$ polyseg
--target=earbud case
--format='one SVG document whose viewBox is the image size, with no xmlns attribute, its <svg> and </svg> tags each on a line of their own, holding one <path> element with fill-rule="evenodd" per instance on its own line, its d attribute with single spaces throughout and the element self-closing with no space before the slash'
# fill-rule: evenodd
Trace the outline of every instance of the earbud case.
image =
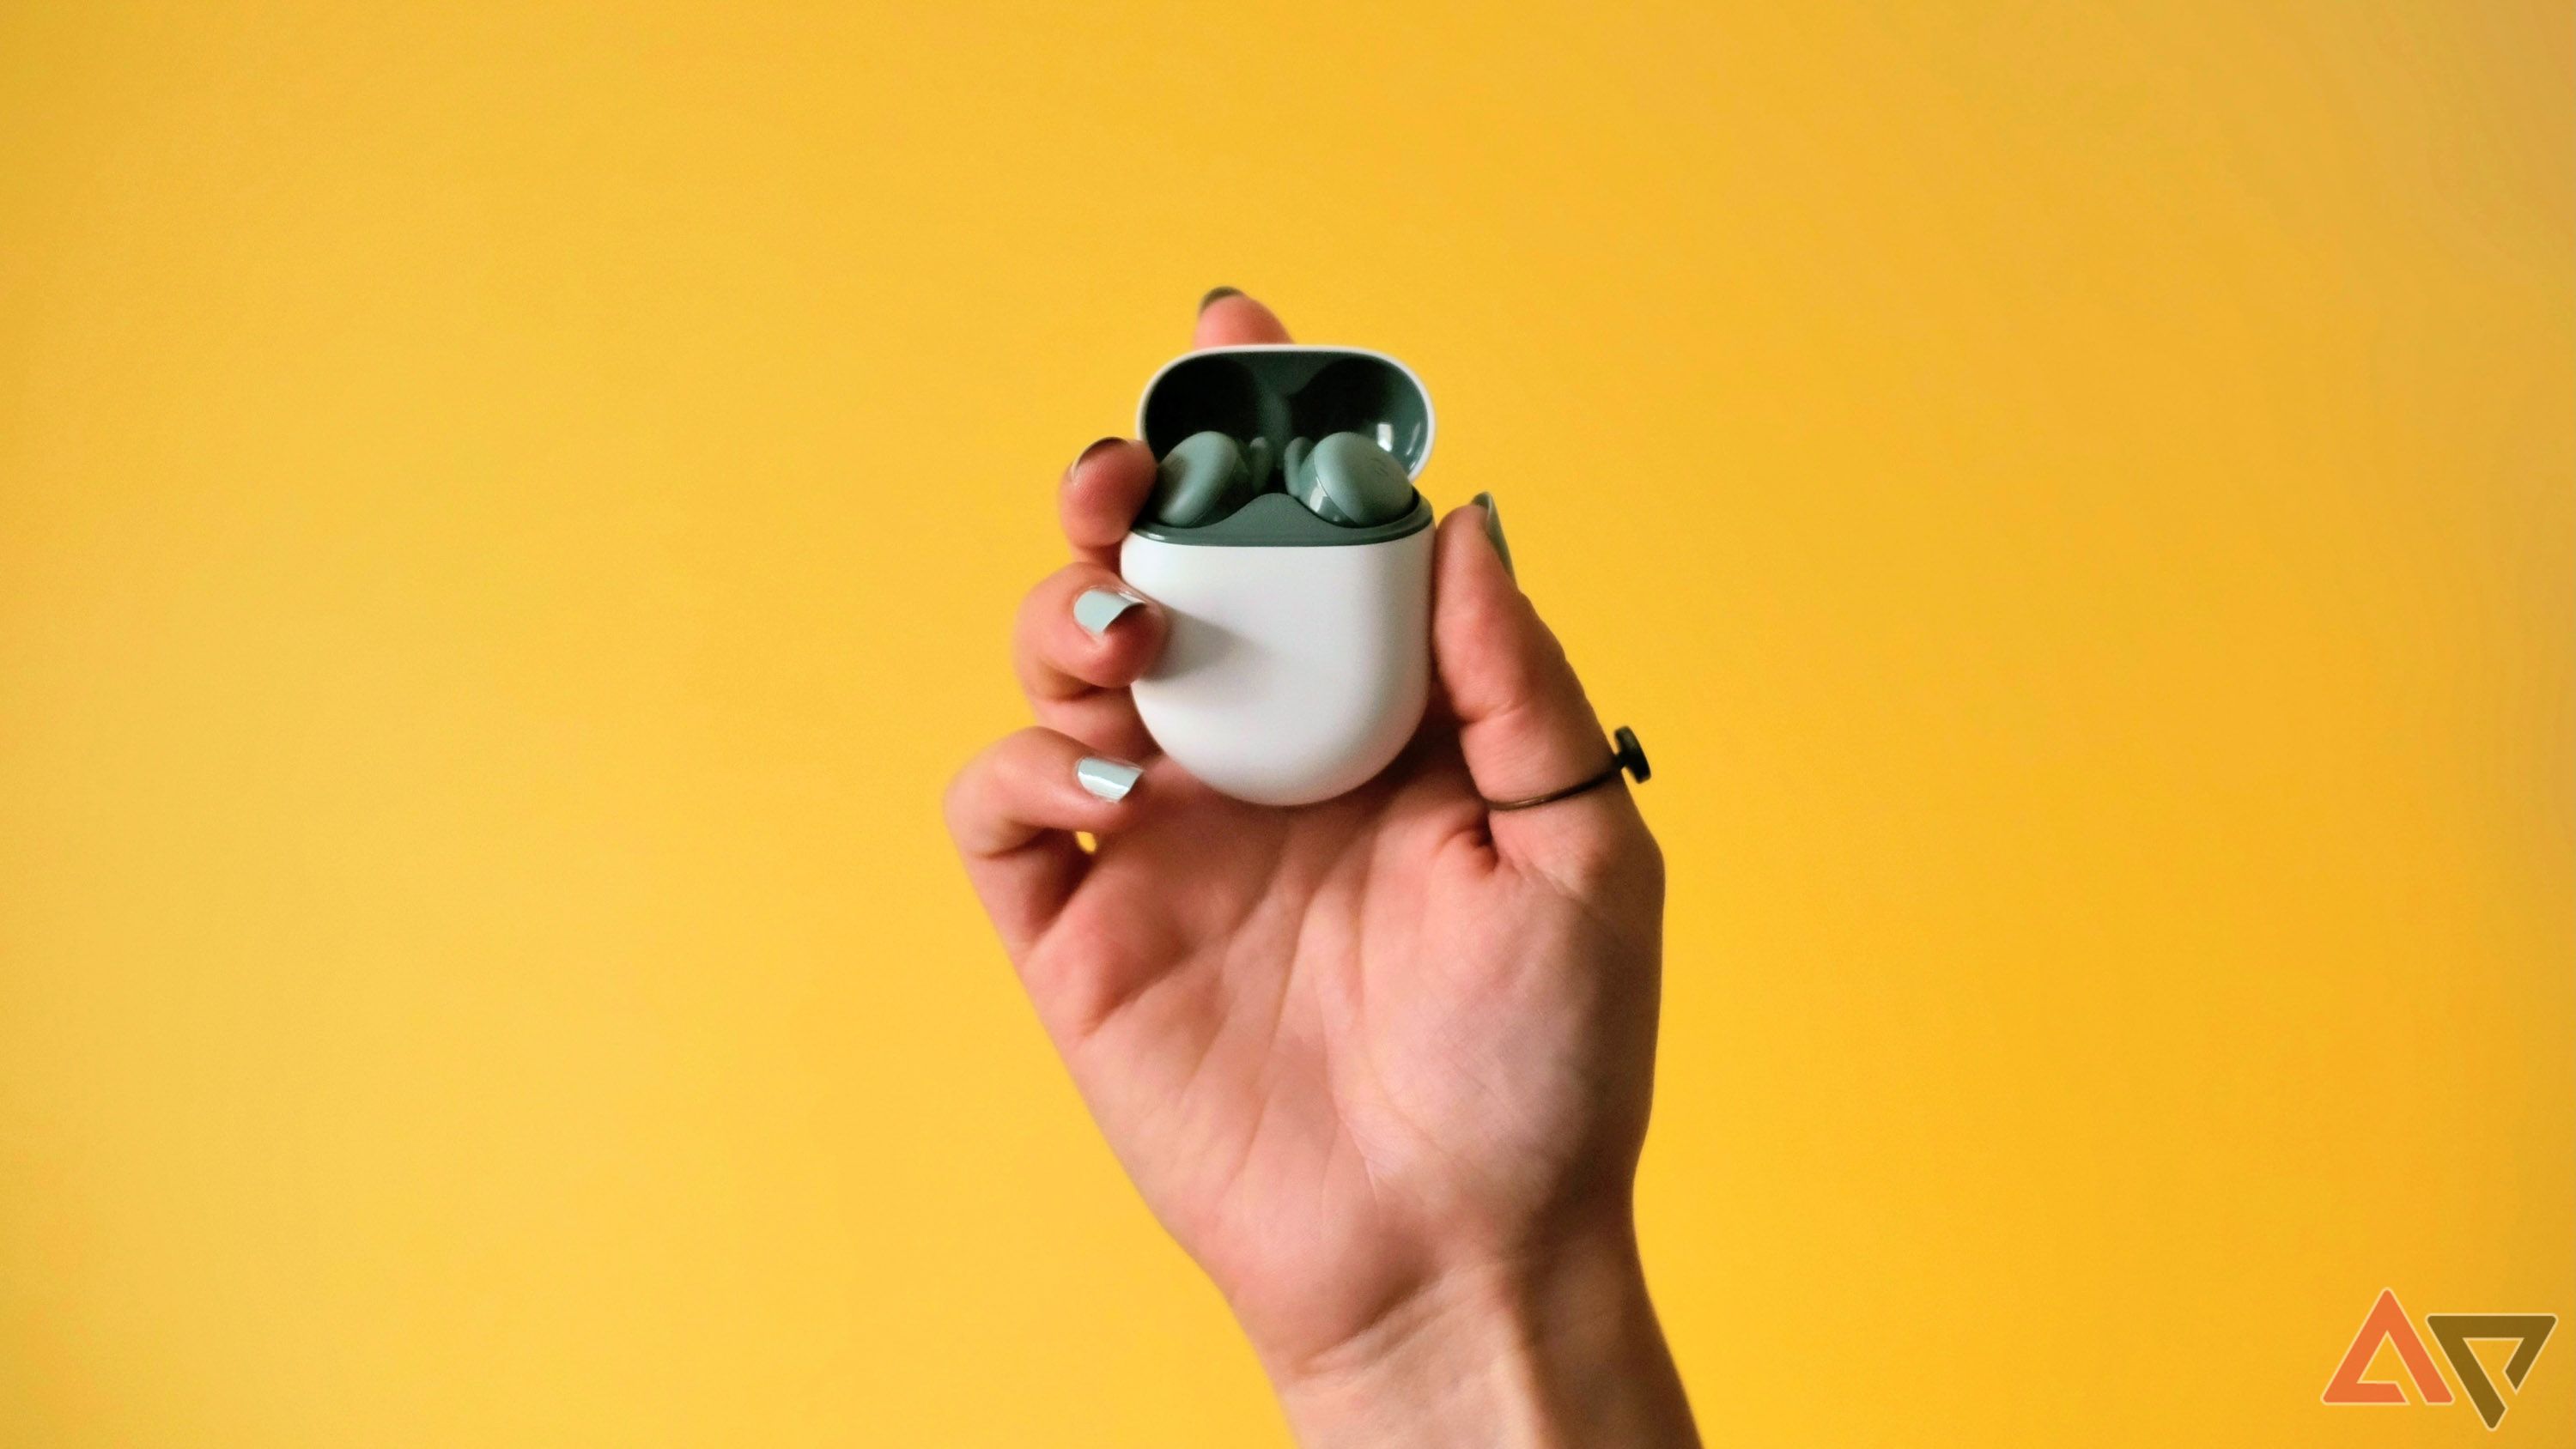
<svg viewBox="0 0 2576 1449">
<path fill-rule="evenodd" d="M 1182 529 L 1140 519 L 1122 545 L 1121 571 L 1129 585 L 1163 605 L 1171 628 L 1159 662 L 1132 690 L 1140 715 L 1159 747 L 1190 773 L 1226 795 L 1262 805 L 1300 805 L 1340 795 L 1374 777 L 1401 751 L 1420 723 L 1427 699 L 1433 513 L 1417 489 L 1410 512 L 1383 526 L 1353 527 L 1326 522 L 1288 494 L 1274 489 L 1215 522 Z M 1276 457 L 1295 439 L 1358 431 L 1399 460 L 1413 479 L 1427 460 L 1434 429 L 1429 395 L 1413 372 L 1395 358 L 1363 349 L 1266 344 L 1204 350 L 1175 359 L 1153 375 L 1139 403 L 1139 433 L 1158 460 L 1192 433 L 1218 429 L 1243 442 L 1265 437 Z"/>
</svg>

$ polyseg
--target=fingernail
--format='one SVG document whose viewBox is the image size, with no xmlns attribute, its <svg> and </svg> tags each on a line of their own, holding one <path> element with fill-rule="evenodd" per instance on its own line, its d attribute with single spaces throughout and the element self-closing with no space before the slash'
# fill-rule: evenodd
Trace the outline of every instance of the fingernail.
<svg viewBox="0 0 2576 1449">
<path fill-rule="evenodd" d="M 1203 313 L 1209 306 L 1224 298 L 1243 295 L 1239 290 L 1230 286 L 1219 286 L 1208 291 L 1200 301 L 1198 310 Z"/>
<path fill-rule="evenodd" d="M 1078 762 L 1076 772 L 1078 782 L 1085 791 L 1102 800 L 1113 803 L 1121 801 L 1128 795 L 1141 776 L 1142 770 L 1140 766 L 1100 757 L 1084 757 Z"/>
<path fill-rule="evenodd" d="M 1069 479 L 1091 458 L 1106 449 L 1125 442 L 1121 437 L 1112 436 L 1102 438 L 1085 447 L 1073 462 L 1067 467 L 1065 476 Z"/>
<path fill-rule="evenodd" d="M 1500 558 L 1507 572 L 1516 579 L 1516 572 L 1493 497 L 1488 491 L 1476 495 L 1472 501 L 1484 509 L 1484 528 L 1490 543 Z"/>
<path fill-rule="evenodd" d="M 1072 612 L 1078 625 L 1095 638 L 1104 637 L 1110 626 L 1129 610 L 1145 602 L 1141 597 L 1124 591 L 1094 586 L 1083 591 L 1074 603 Z"/>
</svg>

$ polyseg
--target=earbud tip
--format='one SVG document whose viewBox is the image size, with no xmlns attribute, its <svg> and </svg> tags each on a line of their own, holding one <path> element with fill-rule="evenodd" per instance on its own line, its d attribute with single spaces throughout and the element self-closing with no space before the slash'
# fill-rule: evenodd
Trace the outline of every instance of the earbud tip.
<svg viewBox="0 0 2576 1449">
<path fill-rule="evenodd" d="M 1412 508 L 1415 494 L 1403 464 L 1362 434 L 1343 431 L 1326 437 L 1301 459 L 1301 475 L 1292 485 L 1310 509 L 1329 521 L 1365 528 L 1395 521 Z"/>
<path fill-rule="evenodd" d="M 1171 527 L 1196 527 L 1225 516 L 1249 498 L 1248 473 L 1241 449 L 1230 436 L 1214 430 L 1190 435 L 1171 448 L 1157 465 L 1157 482 L 1144 511 L 1146 518 Z"/>
</svg>

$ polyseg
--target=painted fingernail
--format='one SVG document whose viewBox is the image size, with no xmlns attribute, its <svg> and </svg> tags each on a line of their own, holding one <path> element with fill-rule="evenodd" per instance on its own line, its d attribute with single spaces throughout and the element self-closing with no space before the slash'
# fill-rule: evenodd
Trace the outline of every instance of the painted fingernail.
<svg viewBox="0 0 2576 1449">
<path fill-rule="evenodd" d="M 1083 590 L 1074 603 L 1072 612 L 1078 625 L 1095 638 L 1104 637 L 1109 628 L 1128 611 L 1145 602 L 1141 597 L 1124 591 L 1101 587 Z"/>
<path fill-rule="evenodd" d="M 1093 457 L 1106 449 L 1126 442 L 1123 438 L 1113 436 L 1102 438 L 1085 447 L 1073 462 L 1067 466 L 1065 475 L 1068 479 Z"/>
<path fill-rule="evenodd" d="M 1121 801 L 1129 794 L 1141 776 L 1142 770 L 1140 766 L 1101 757 L 1084 757 L 1078 762 L 1076 771 L 1077 781 L 1085 791 L 1102 800 L 1113 803 Z"/>
<path fill-rule="evenodd" d="M 1500 558 L 1507 572 L 1516 579 L 1516 572 L 1493 497 L 1488 491 L 1476 495 L 1472 501 L 1484 509 L 1484 528 L 1490 543 Z"/>
<path fill-rule="evenodd" d="M 1244 294 L 1232 286 L 1219 286 L 1208 291 L 1200 301 L 1198 310 L 1203 313 L 1208 307 L 1225 298 Z"/>
</svg>

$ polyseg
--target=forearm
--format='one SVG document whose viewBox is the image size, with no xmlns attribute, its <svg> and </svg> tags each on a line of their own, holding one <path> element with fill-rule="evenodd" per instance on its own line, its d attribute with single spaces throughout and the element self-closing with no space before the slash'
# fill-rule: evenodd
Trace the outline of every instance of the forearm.
<svg viewBox="0 0 2576 1449">
<path fill-rule="evenodd" d="M 1653 1313 L 1631 1236 L 1623 1231 L 1529 1264 L 1449 1275 L 1400 1307 L 1372 1329 L 1316 1362 L 1271 1369 L 1297 1442 L 1307 1449 L 1350 1449 L 1378 1445 L 1617 1449 L 1662 1449 L 1699 1444 L 1679 1378 Z"/>
</svg>

